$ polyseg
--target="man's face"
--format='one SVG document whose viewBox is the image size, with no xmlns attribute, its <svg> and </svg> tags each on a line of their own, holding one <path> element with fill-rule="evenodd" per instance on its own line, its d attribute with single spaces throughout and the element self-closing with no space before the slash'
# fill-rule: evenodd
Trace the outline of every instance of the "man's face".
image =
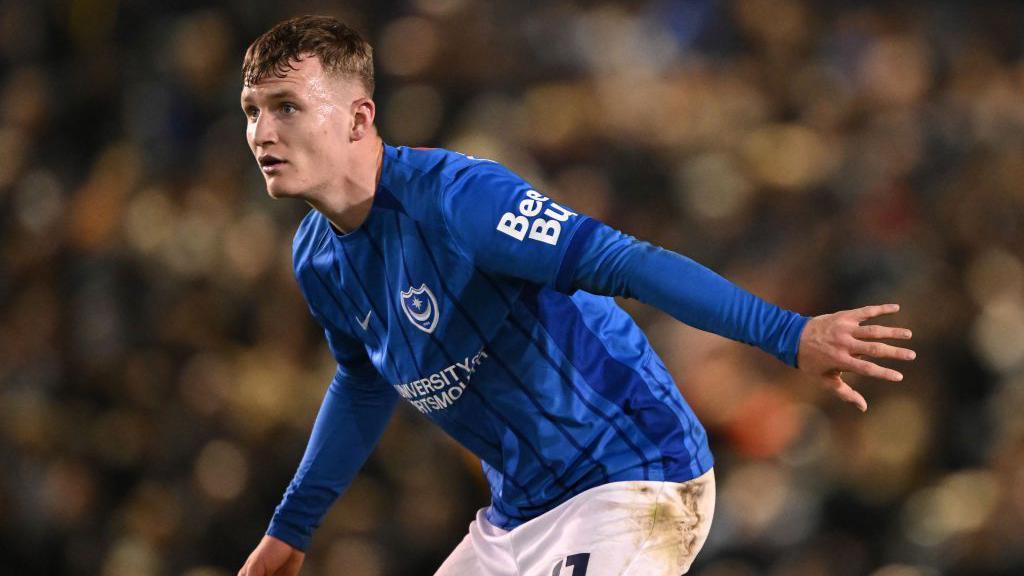
<svg viewBox="0 0 1024 576">
<path fill-rule="evenodd" d="M 353 122 L 352 103 L 360 96 L 352 83 L 325 73 L 317 57 L 307 57 L 291 63 L 295 67 L 281 78 L 271 75 L 252 86 L 244 87 L 241 94 L 241 106 L 247 118 L 247 141 L 266 180 L 268 193 L 273 197 L 313 198 L 334 182 L 342 178 L 350 143 L 349 137 Z"/>
</svg>

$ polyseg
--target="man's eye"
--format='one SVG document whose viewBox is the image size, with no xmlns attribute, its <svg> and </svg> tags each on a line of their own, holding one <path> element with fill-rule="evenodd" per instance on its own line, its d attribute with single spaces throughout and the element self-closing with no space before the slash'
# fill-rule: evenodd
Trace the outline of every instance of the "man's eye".
<svg viewBox="0 0 1024 576">
<path fill-rule="evenodd" d="M 259 111 L 256 107 L 250 107 L 245 110 L 245 113 L 248 119 L 254 120 L 258 117 Z"/>
<path fill-rule="evenodd" d="M 292 114 L 296 112 L 297 108 L 292 104 L 288 103 L 284 103 L 281 107 L 281 111 L 286 114 Z"/>
</svg>

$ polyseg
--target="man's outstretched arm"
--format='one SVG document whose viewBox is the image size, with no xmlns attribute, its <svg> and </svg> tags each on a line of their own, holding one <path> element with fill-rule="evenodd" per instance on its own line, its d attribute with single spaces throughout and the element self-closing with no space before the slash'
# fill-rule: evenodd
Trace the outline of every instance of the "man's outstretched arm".
<svg viewBox="0 0 1024 576">
<path fill-rule="evenodd" d="M 869 339 L 910 339 L 910 330 L 860 325 L 864 320 L 895 311 L 894 307 L 871 307 L 809 318 L 781 309 L 753 295 L 685 256 L 634 239 L 556 202 L 538 192 L 518 176 L 495 162 L 480 162 L 463 171 L 442 194 L 442 219 L 461 251 L 483 270 L 545 285 L 566 293 L 579 289 L 602 295 L 631 297 L 661 309 L 689 325 L 759 347 L 811 376 L 841 397 L 866 410 L 866 401 L 840 378 L 843 371 L 898 381 L 902 375 L 863 359 L 864 356 L 910 360 L 914 352 Z"/>
<path fill-rule="evenodd" d="M 563 266 L 574 266 L 570 277 L 571 287 L 595 293 L 634 298 L 663 310 L 686 324 L 759 347 L 807 374 L 844 400 L 856 404 L 863 412 L 868 407 L 864 398 L 841 379 L 842 372 L 851 372 L 892 381 L 902 381 L 901 373 L 866 360 L 863 356 L 907 360 L 915 359 L 914 351 L 871 340 L 884 339 L 909 339 L 912 333 L 906 329 L 860 324 L 868 319 L 898 311 L 898 305 L 872 306 L 809 318 L 784 310 L 753 295 L 689 258 L 638 240 L 591 220 L 568 251 L 569 262 L 563 262 Z"/>
</svg>

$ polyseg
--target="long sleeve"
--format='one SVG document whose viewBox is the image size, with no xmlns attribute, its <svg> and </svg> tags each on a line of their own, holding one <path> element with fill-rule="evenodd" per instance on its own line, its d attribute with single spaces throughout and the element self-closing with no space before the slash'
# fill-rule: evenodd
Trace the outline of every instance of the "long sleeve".
<svg viewBox="0 0 1024 576">
<path fill-rule="evenodd" d="M 686 324 L 761 348 L 791 366 L 797 366 L 797 353 L 801 333 L 809 318 L 780 308 L 749 293 L 711 270 L 687 257 L 652 245 L 621 233 L 603 224 L 589 226 L 588 234 L 578 234 L 568 251 L 577 255 L 573 270 L 563 270 L 561 276 L 571 276 L 571 287 L 598 294 L 633 298 L 662 310 Z"/>
<path fill-rule="evenodd" d="M 800 335 L 808 318 L 765 302 L 693 260 L 632 238 L 555 202 L 531 188 L 529 184 L 497 163 L 482 163 L 462 175 L 447 189 L 443 204 L 444 220 L 464 255 L 486 271 L 518 278 L 568 293 L 580 289 L 597 294 L 634 298 L 663 310 L 686 324 L 761 348 L 791 366 L 796 366 Z"/>
<path fill-rule="evenodd" d="M 378 382 L 359 382 L 339 370 L 327 391 L 317 417 L 304 455 L 293 479 L 289 485 L 280 504 L 276 509 L 267 533 L 300 550 L 305 550 L 315 529 L 328 509 L 338 496 L 348 487 L 378 441 L 393 411 L 398 396 L 391 387 Z"/>
</svg>

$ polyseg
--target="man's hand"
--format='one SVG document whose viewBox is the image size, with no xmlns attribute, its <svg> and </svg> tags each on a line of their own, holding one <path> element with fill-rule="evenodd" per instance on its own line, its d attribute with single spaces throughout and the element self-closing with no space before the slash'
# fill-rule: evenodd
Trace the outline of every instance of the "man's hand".
<svg viewBox="0 0 1024 576">
<path fill-rule="evenodd" d="M 249 556 L 244 566 L 238 571 L 238 576 L 297 576 L 304 560 L 305 554 L 273 536 L 265 535 L 257 547 Z"/>
<path fill-rule="evenodd" d="M 899 310 L 899 304 L 886 304 L 847 310 L 811 318 L 804 327 L 799 344 L 798 357 L 798 368 L 844 400 L 855 404 L 864 412 L 867 408 L 866 399 L 841 379 L 844 371 L 896 382 L 903 380 L 903 374 L 863 359 L 864 356 L 912 361 L 916 356 L 914 351 L 871 340 L 886 339 L 909 340 L 912 336 L 911 330 L 903 328 L 860 324 L 865 321 L 878 316 L 894 313 Z"/>
</svg>

